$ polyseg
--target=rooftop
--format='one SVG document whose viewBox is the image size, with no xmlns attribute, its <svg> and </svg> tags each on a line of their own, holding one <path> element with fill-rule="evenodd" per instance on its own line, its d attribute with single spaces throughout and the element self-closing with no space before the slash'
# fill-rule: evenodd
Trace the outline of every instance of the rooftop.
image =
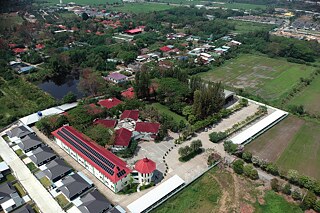
<svg viewBox="0 0 320 213">
<path fill-rule="evenodd" d="M 141 122 L 140 122 L 137 122 L 136 124 L 135 131 L 140 132 L 155 133 L 155 134 L 158 133 L 160 126 L 160 124 L 158 123 Z"/>
<path fill-rule="evenodd" d="M 144 158 L 140 160 L 135 164 L 134 169 L 135 167 L 135 171 L 136 170 L 140 173 L 144 174 L 148 174 L 154 172 L 156 169 L 156 163 L 153 161 L 147 158 Z"/>
<path fill-rule="evenodd" d="M 122 80 L 127 78 L 128 77 L 120 73 L 114 72 L 112 73 L 110 73 L 107 77 L 107 78 L 112 79 L 118 80 Z"/>
<path fill-rule="evenodd" d="M 116 134 L 114 145 L 117 146 L 127 146 L 125 147 L 129 146 L 131 140 L 132 132 L 128 130 L 125 128 L 121 128 L 117 130 L 116 130 L 115 134 Z"/>
<path fill-rule="evenodd" d="M 108 99 L 101 100 L 97 103 L 100 105 L 108 109 L 112 108 L 122 103 L 119 99 L 115 98 L 110 98 Z"/>
<path fill-rule="evenodd" d="M 96 119 L 94 122 L 95 126 L 96 125 L 100 124 L 107 128 L 114 128 L 116 126 L 117 120 L 113 120 L 101 119 Z"/>
<path fill-rule="evenodd" d="M 133 120 L 137 121 L 139 117 L 139 110 L 126 110 L 121 114 L 120 119 L 121 120 L 123 120 L 129 118 Z"/>
<path fill-rule="evenodd" d="M 112 207 L 109 201 L 96 189 L 91 192 L 87 194 L 80 199 L 82 202 L 82 204 L 78 207 L 81 212 L 84 213 L 94 213 L 105 212 L 110 209 L 112 208 Z"/>
</svg>

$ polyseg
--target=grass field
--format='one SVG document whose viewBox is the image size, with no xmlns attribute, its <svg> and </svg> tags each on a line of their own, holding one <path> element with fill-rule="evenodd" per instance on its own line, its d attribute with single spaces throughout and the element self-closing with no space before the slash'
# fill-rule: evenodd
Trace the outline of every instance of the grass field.
<svg viewBox="0 0 320 213">
<path fill-rule="evenodd" d="M 305 110 L 309 113 L 314 114 L 320 115 L 320 76 L 317 76 L 311 84 L 305 89 L 292 99 L 290 101 L 287 105 L 303 105 Z"/>
<path fill-rule="evenodd" d="M 171 117 L 179 124 L 182 119 L 185 122 L 187 122 L 185 118 L 179 115 L 172 111 L 166 106 L 163 105 L 159 103 L 153 103 L 152 106 L 156 108 L 160 113 L 160 114 L 163 113 Z"/>
<path fill-rule="evenodd" d="M 105 5 L 107 3 L 111 4 L 116 3 L 121 3 L 121 0 L 63 0 L 64 5 L 65 4 L 68 3 L 73 2 L 77 4 L 90 5 L 96 5 L 103 4 Z M 60 2 L 60 0 L 43 0 L 45 1 L 39 0 L 34 1 L 37 2 L 46 2 L 46 4 L 59 4 Z"/>
<path fill-rule="evenodd" d="M 20 183 L 18 182 L 12 185 L 14 186 L 21 197 L 25 196 L 27 194 Z"/>
<path fill-rule="evenodd" d="M 267 191 L 264 198 L 266 204 L 262 204 L 262 205 L 257 202 L 255 206 L 255 213 L 279 213 L 284 212 L 297 213 L 301 213 L 303 212 L 299 206 L 289 203 L 282 197 L 278 195 L 273 191 Z"/>
<path fill-rule="evenodd" d="M 52 184 L 50 180 L 46 177 L 41 177 L 43 178 L 39 179 L 40 183 L 46 188 L 49 188 Z"/>
<path fill-rule="evenodd" d="M 320 124 L 310 121 L 306 121 L 293 116 L 290 116 L 283 121 L 282 121 L 271 129 L 245 147 L 246 150 L 251 151 L 254 155 L 258 156 L 262 159 L 269 161 L 274 162 L 283 170 L 295 169 L 300 173 L 320 179 Z"/>
<path fill-rule="evenodd" d="M 63 208 L 67 205 L 69 204 L 69 202 L 63 194 L 58 195 L 56 198 L 55 198 L 60 206 Z"/>
<path fill-rule="evenodd" d="M 294 85 L 298 82 L 301 77 L 307 77 L 317 68 L 309 66 L 291 63 L 287 62 L 286 60 L 270 58 L 265 56 L 255 55 L 242 55 L 234 59 L 229 60 L 225 64 L 218 68 L 213 67 L 211 71 L 199 74 L 203 79 L 214 81 L 221 81 L 227 85 L 239 88 L 246 88 L 251 92 L 264 98 L 264 99 L 272 101 L 280 98 L 292 89 Z"/>
<path fill-rule="evenodd" d="M 235 30 L 232 31 L 232 33 L 236 33 L 240 34 L 245 33 L 262 30 L 272 30 L 275 26 L 273 25 L 265 24 L 250 22 L 241 21 L 233 20 L 224 20 L 231 24 L 234 24 L 235 26 Z"/>
<path fill-rule="evenodd" d="M 175 7 L 175 6 L 163 4 L 144 3 L 129 3 L 131 4 L 126 4 L 122 5 L 109 7 L 108 9 L 115 11 L 125 12 L 130 13 L 146 13 L 150 12 L 159 11 L 170 9 Z"/>
</svg>

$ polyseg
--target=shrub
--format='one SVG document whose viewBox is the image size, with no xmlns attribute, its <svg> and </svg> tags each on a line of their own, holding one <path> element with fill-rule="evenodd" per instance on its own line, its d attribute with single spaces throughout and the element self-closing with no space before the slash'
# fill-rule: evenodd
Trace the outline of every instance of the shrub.
<svg viewBox="0 0 320 213">
<path fill-rule="evenodd" d="M 252 160 L 252 153 L 251 153 L 247 151 L 246 151 L 242 153 L 242 159 L 246 162 L 250 163 Z"/>
<path fill-rule="evenodd" d="M 301 175 L 298 179 L 298 184 L 303 187 L 307 189 L 312 190 L 314 189 L 315 182 L 314 180 L 307 176 Z"/>
<path fill-rule="evenodd" d="M 318 212 L 320 212 L 320 200 L 318 200 L 314 205 L 314 210 Z"/>
<path fill-rule="evenodd" d="M 292 193 L 292 198 L 295 200 L 301 200 L 302 198 L 301 191 L 300 193 L 299 189 L 295 189 Z"/>
<path fill-rule="evenodd" d="M 255 170 L 253 166 L 250 164 L 246 165 L 245 165 L 243 169 L 243 171 L 244 175 L 248 177 L 253 180 L 255 180 L 259 179 L 259 176 L 257 170 Z"/>
<path fill-rule="evenodd" d="M 209 134 L 209 138 L 211 142 L 216 143 L 226 138 L 227 137 L 227 133 L 225 132 L 211 132 L 213 133 Z"/>
<path fill-rule="evenodd" d="M 291 193 L 291 185 L 288 183 L 286 183 L 283 188 L 282 191 L 284 194 L 290 195 Z"/>
<path fill-rule="evenodd" d="M 234 144 L 230 141 L 225 141 L 224 144 L 224 150 L 230 154 L 232 154 L 236 153 L 236 152 L 238 149 L 238 145 L 236 144 Z"/>
<path fill-rule="evenodd" d="M 273 175 L 279 175 L 278 171 L 278 167 L 272 163 L 268 163 L 266 167 L 266 171 L 272 174 Z"/>
<path fill-rule="evenodd" d="M 208 156 L 207 165 L 210 166 L 219 161 L 220 159 L 221 161 L 221 157 L 218 153 L 214 152 L 212 153 Z"/>
<path fill-rule="evenodd" d="M 232 167 L 235 173 L 236 172 L 238 174 L 243 174 L 244 170 L 244 162 L 241 160 L 240 159 L 236 160 L 233 164 Z"/>
<path fill-rule="evenodd" d="M 294 170 L 289 170 L 287 176 L 288 179 L 290 183 L 295 184 L 299 183 L 298 182 L 299 175 L 298 171 Z"/>
<path fill-rule="evenodd" d="M 276 191 L 274 192 L 279 192 L 280 188 L 279 181 L 277 178 L 273 178 L 271 181 L 271 186 L 272 190 Z"/>
<path fill-rule="evenodd" d="M 308 191 L 306 196 L 304 198 L 301 204 L 301 208 L 304 209 L 308 209 L 313 208 L 313 207 L 316 203 L 317 198 L 315 194 L 313 192 L 309 191 Z"/>
</svg>

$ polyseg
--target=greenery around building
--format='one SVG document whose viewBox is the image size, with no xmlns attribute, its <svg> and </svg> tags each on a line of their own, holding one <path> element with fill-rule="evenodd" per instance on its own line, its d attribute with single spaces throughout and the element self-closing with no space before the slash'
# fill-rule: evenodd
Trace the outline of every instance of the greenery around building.
<svg viewBox="0 0 320 213">
<path fill-rule="evenodd" d="M 195 140 L 191 142 L 190 146 L 186 145 L 188 146 L 180 147 L 178 151 L 178 152 L 180 156 L 179 159 L 179 161 L 184 162 L 188 161 L 198 155 L 202 153 L 203 151 L 202 146 L 202 142 L 199 140 Z"/>
</svg>

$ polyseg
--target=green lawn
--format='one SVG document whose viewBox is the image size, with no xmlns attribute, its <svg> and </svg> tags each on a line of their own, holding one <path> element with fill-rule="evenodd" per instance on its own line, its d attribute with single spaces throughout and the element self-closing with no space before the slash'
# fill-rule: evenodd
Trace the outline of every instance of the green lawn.
<svg viewBox="0 0 320 213">
<path fill-rule="evenodd" d="M 20 183 L 18 182 L 12 185 L 14 186 L 21 197 L 25 196 L 27 194 Z"/>
<path fill-rule="evenodd" d="M 214 212 L 218 205 L 219 199 L 221 195 L 221 190 L 216 180 L 211 177 L 215 170 L 210 170 L 210 171 L 187 187 L 177 194 L 168 200 L 163 204 L 153 211 L 151 212 L 158 213 L 176 213 L 195 212 L 193 213 L 200 212 Z"/>
<path fill-rule="evenodd" d="M 43 178 L 39 179 L 40 183 L 46 188 L 50 187 L 52 184 L 50 180 L 46 177 L 41 177 Z"/>
<path fill-rule="evenodd" d="M 12 182 L 12 181 L 16 180 L 15 176 L 14 176 L 10 173 L 11 174 L 6 175 L 6 179 L 8 182 Z"/>
<path fill-rule="evenodd" d="M 146 13 L 156 11 L 160 11 L 170 9 L 176 7 L 174 6 L 163 4 L 144 3 L 130 3 L 122 5 L 116 6 L 114 6 L 109 8 L 110 10 L 123 12 L 134 13 Z"/>
<path fill-rule="evenodd" d="M 296 169 L 301 173 L 315 178 L 320 179 L 320 139 L 319 141 L 320 135 L 320 124 L 315 122 L 307 121 L 299 130 L 294 136 L 287 148 L 284 151 L 276 162 L 279 167 L 286 170 L 292 169 Z"/>
<path fill-rule="evenodd" d="M 16 150 L 15 152 L 19 157 L 23 155 L 24 155 L 23 151 L 20 149 Z"/>
<path fill-rule="evenodd" d="M 60 206 L 63 208 L 67 205 L 69 204 L 69 202 L 63 194 L 58 195 L 56 198 L 55 198 Z"/>
<path fill-rule="evenodd" d="M 187 122 L 185 118 L 184 117 L 179 115 L 172 111 L 166 106 L 163 105 L 159 103 L 153 103 L 152 106 L 156 108 L 160 113 L 160 114 L 162 113 L 167 115 L 171 117 L 178 123 L 180 123 L 181 120 L 185 122 Z"/>
<path fill-rule="evenodd" d="M 287 105 L 303 105 L 305 109 L 308 113 L 320 115 L 320 76 L 317 76 L 312 83 L 296 96 L 292 99 L 290 101 Z"/>
<path fill-rule="evenodd" d="M 33 171 L 39 168 L 32 162 L 31 162 L 27 164 L 26 165 L 30 171 Z"/>
<path fill-rule="evenodd" d="M 264 195 L 265 204 L 262 205 L 257 202 L 256 203 L 254 206 L 255 208 L 255 212 L 258 213 L 280 213 L 284 212 L 297 213 L 301 213 L 303 212 L 300 207 L 291 203 L 288 203 L 284 198 L 279 195 L 278 195 L 273 191 L 269 191 Z"/>
<path fill-rule="evenodd" d="M 221 81 L 227 85 L 239 88 L 245 88 L 249 91 L 264 98 L 264 99 L 272 101 L 279 99 L 292 89 L 299 81 L 300 77 L 308 77 L 317 68 L 300 64 L 290 63 L 283 59 L 277 59 L 259 55 L 254 55 L 244 54 L 234 59 L 228 60 L 225 64 L 218 68 L 214 67 L 209 71 L 198 75 L 204 79 L 214 81 Z"/>
</svg>

